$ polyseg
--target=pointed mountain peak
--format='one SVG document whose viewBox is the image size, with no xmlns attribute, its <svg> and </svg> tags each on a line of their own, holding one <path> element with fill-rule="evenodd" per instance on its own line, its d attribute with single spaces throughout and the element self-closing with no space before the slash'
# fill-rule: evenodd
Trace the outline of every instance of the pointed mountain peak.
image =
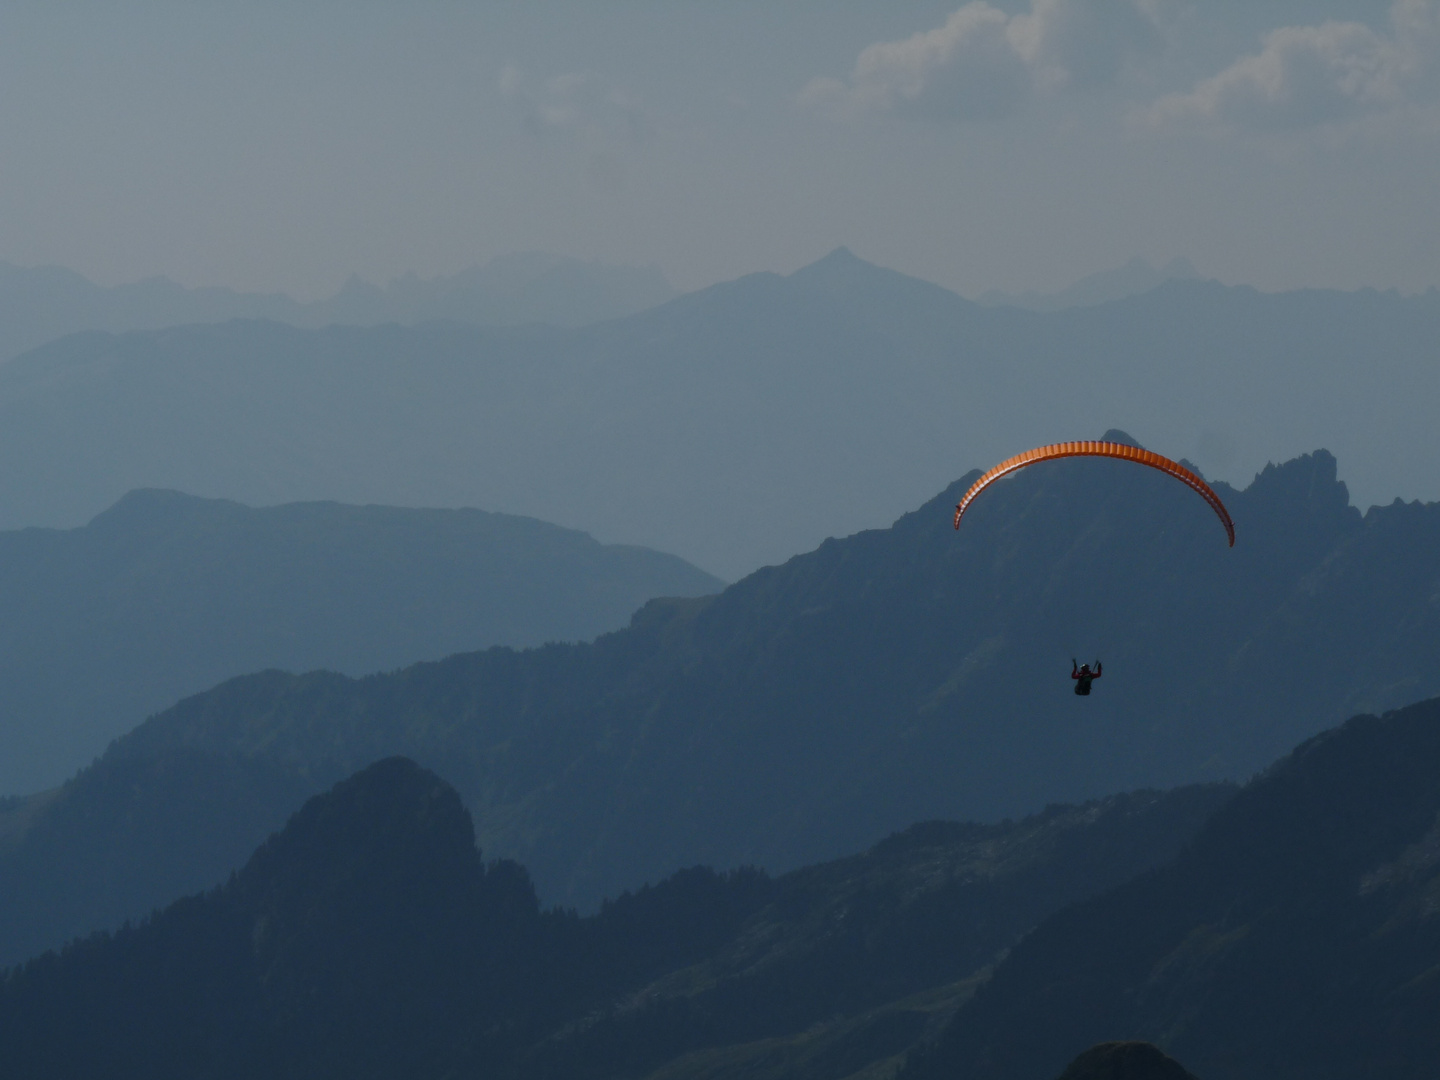
<svg viewBox="0 0 1440 1080">
<path fill-rule="evenodd" d="M 1113 443 L 1144 449 L 1140 443 L 1125 431 L 1118 429 L 1108 429 L 1101 438 L 1101 441 Z"/>
<path fill-rule="evenodd" d="M 816 282 L 824 284 L 845 281 L 853 281 L 869 275 L 893 273 L 859 258 L 848 247 L 840 246 L 818 260 L 799 269 L 788 275 L 791 280 L 801 282 Z"/>
<path fill-rule="evenodd" d="M 856 255 L 846 247 L 841 245 L 819 260 L 791 273 L 785 280 L 813 293 L 842 295 L 848 298 L 862 296 L 888 304 L 938 304 L 946 310 L 970 309 L 973 305 L 952 291 L 934 283 L 868 261 Z"/>
<path fill-rule="evenodd" d="M 1347 485 L 1338 479 L 1338 463 L 1330 452 L 1322 448 L 1278 465 L 1270 462 L 1255 478 L 1249 490 L 1288 504 L 1305 504 L 1328 508 L 1338 512 L 1351 512 Z"/>
</svg>

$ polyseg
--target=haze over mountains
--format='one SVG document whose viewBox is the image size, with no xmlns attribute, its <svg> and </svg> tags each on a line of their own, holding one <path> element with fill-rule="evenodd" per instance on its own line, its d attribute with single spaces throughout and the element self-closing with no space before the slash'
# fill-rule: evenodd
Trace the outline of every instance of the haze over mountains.
<svg viewBox="0 0 1440 1080">
<path fill-rule="evenodd" d="M 58 784 L 146 716 L 233 675 L 274 668 L 300 672 L 318 668 L 358 675 L 493 645 L 523 646 L 586 639 L 624 625 L 635 609 L 655 596 L 694 596 L 720 590 L 723 583 L 673 556 L 640 548 L 602 545 L 587 535 L 535 520 L 473 510 L 416 510 L 313 502 L 260 509 L 168 491 L 144 490 L 130 493 L 83 528 L 65 531 L 30 529 L 0 533 L 0 789 L 0 794 L 26 794 Z"/>
<path fill-rule="evenodd" d="M 659 269 L 613 266 L 540 253 L 519 253 L 498 258 L 448 277 L 422 279 L 412 273 L 396 279 L 383 289 L 352 275 L 339 292 L 326 300 L 304 303 L 280 293 L 242 293 L 223 288 L 187 288 L 161 277 L 106 288 L 62 267 L 20 267 L 0 261 L 0 362 L 59 337 L 88 329 L 116 332 L 236 319 L 267 319 L 311 328 L 335 324 L 366 325 L 451 320 L 488 325 L 518 325 L 531 322 L 576 326 L 636 312 L 670 299 L 676 294 Z"/>
<path fill-rule="evenodd" d="M 911 0 L 894 4 L 29 4 L 5 8 L 0 233 L 0 1080 L 1440 1080 L 1440 0 Z M 968 495 L 1004 459 L 1028 466 Z"/>
<path fill-rule="evenodd" d="M 991 820 L 1126 789 L 1249 776 L 1303 737 L 1358 711 L 1376 711 L 1440 693 L 1440 505 L 1398 504 L 1361 513 L 1349 505 L 1332 456 L 1321 451 L 1268 470 L 1243 492 L 1219 485 L 1238 526 L 1233 550 L 1205 504 L 1176 482 L 1145 468 L 1081 460 L 1034 467 L 992 490 L 956 534 L 950 511 L 973 472 L 888 529 L 858 534 L 752 575 L 713 598 L 650 603 L 626 629 L 588 644 L 467 654 L 357 681 L 330 674 L 245 676 L 182 702 L 129 734 L 48 803 L 20 803 L 4 819 L 12 840 L 0 877 L 14 884 L 0 902 L 10 957 L 144 912 L 174 895 L 219 881 L 306 796 L 380 757 L 400 753 L 447 773 L 473 813 L 487 850 L 526 862 L 544 899 L 586 905 L 694 862 L 781 870 L 859 849 L 889 831 L 929 817 Z M 1107 673 L 1089 700 L 1070 694 L 1069 660 L 1103 658 Z"/>
<path fill-rule="evenodd" d="M 80 524 L 135 487 L 159 486 L 258 504 L 317 499 L 427 506 L 473 505 L 579 527 L 608 542 L 638 543 L 677 554 L 730 580 L 834 537 L 885 524 L 945 486 L 964 468 L 985 465 L 1024 447 L 1123 426 L 1148 445 L 1242 483 L 1265 465 L 1325 445 L 1339 457 L 1359 506 L 1403 496 L 1440 498 L 1440 451 L 1432 436 L 1432 403 L 1440 398 L 1440 294 L 1302 292 L 1272 295 L 1210 282 L 1173 280 L 1145 294 L 1097 306 L 1050 313 L 978 306 L 936 286 L 868 264 L 843 250 L 787 277 L 756 273 L 630 316 L 583 328 L 480 328 L 456 324 L 308 330 L 257 321 L 63 338 L 0 367 L 0 526 Z"/>
<path fill-rule="evenodd" d="M 1118 300 L 1148 292 L 1171 280 L 1196 280 L 1201 277 L 1189 260 L 1179 256 L 1159 268 L 1138 256 L 1121 266 L 1087 275 L 1065 288 L 1052 293 L 1029 291 L 1022 293 L 1008 293 L 998 290 L 989 290 L 975 297 L 977 302 L 989 306 L 1011 306 L 1037 311 L 1057 311 L 1075 307 L 1086 307 Z"/>
<path fill-rule="evenodd" d="M 226 881 L 146 923 L 36 961 L 0 979 L 0 1040 L 30 1074 L 251 1070 L 308 1075 L 504 1073 L 508 1080 L 804 1080 L 1053 1077 L 1088 1044 L 1118 1038 L 1159 1042 L 1203 1077 L 1423 1076 L 1433 1045 L 1435 742 L 1436 704 L 1355 720 L 1232 796 L 1229 786 L 1328 724 L 1440 694 L 1440 504 L 1397 501 L 1359 512 L 1330 452 L 1318 449 L 1219 490 L 1238 523 L 1234 550 L 1194 494 L 1152 471 L 1083 459 L 1034 468 L 993 489 L 954 533 L 949 512 L 976 469 L 883 529 L 831 540 L 725 588 L 685 561 L 505 514 L 306 503 L 262 509 L 159 490 L 134 491 L 83 529 L 0 533 L 13 714 L 5 730 L 50 745 L 63 722 L 92 740 L 176 696 L 246 670 L 151 717 L 56 791 L 0 801 L 0 964 L 15 962 Z M 788 278 L 758 275 L 595 326 L 298 328 L 256 321 L 63 339 L 0 367 L 0 454 L 15 507 L 75 505 L 129 476 L 172 469 L 186 486 L 427 490 L 428 497 L 494 477 L 548 499 L 546 475 L 572 484 L 563 516 L 606 513 L 736 562 L 801 531 L 792 491 L 823 520 L 843 476 L 872 510 L 898 457 L 936 445 L 947 394 L 972 389 L 970 439 L 1003 429 L 998 402 L 1027 399 L 1048 423 L 1085 401 L 1153 397 L 1159 416 L 1199 416 L 1223 395 L 1232 416 L 1276 419 L 1283 373 L 1308 410 L 1343 397 L 1393 445 L 1423 446 L 1418 396 L 1428 392 L 1434 296 L 1261 294 L 1179 279 L 1130 298 L 1054 313 L 982 307 L 839 253 Z M 1248 329 L 1265 363 L 1155 377 L 1136 360 L 1157 342 L 1205 356 Z M 1100 373 L 1053 400 L 1033 388 L 1064 344 Z M 1343 358 L 1379 340 L 1385 387 L 1367 397 Z M 1069 694 L 1068 658 L 1104 659 L 1107 674 L 1088 700 Z M 245 857 L 311 796 L 360 769 L 249 860 Z M 781 508 L 758 540 L 743 524 L 757 496 Z M 830 431 L 865 395 L 865 441 Z M 1100 1048 L 1073 1068 L 1108 1069 L 1121 1051 Z M 800 870 L 896 831 L 866 855 Z M 481 863 L 464 806 L 488 852 L 522 862 Z M 60 1038 L 81 1014 L 94 1041 Z M 1147 1049 L 1149 1065 L 1177 1077 L 1181 1066 Z"/>
</svg>

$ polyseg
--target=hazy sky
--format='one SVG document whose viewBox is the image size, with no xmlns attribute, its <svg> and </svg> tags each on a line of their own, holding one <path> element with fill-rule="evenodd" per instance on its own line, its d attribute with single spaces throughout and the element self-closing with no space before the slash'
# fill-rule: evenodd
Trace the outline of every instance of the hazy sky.
<svg viewBox="0 0 1440 1080">
<path fill-rule="evenodd" d="M 844 243 L 863 257 L 973 294 L 988 289 L 1053 289 L 1139 254 L 1156 262 L 1185 254 L 1205 274 L 1267 288 L 1393 286 L 1409 291 L 1440 284 L 1440 0 L 1045 0 L 963 5 L 926 0 L 522 3 L 185 3 L 7 4 L 0 72 L 0 260 L 67 265 L 107 285 L 161 273 L 187 284 L 327 295 L 352 271 L 381 282 L 406 271 L 441 275 L 513 250 L 539 249 L 621 263 L 656 263 L 684 290 L 762 268 L 789 271 Z"/>
</svg>

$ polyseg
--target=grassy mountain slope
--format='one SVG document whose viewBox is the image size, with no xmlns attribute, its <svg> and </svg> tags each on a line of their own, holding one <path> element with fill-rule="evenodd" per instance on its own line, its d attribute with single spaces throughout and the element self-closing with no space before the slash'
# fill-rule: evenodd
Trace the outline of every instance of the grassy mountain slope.
<svg viewBox="0 0 1440 1080">
<path fill-rule="evenodd" d="M 1433 344 L 1440 329 L 1440 294 L 1408 298 L 1371 292 L 1266 294 L 1199 281 L 1172 281 L 1142 296 L 1055 314 L 979 307 L 937 286 L 873 266 L 841 250 L 791 275 L 753 274 L 626 317 L 579 329 L 483 329 L 454 323 L 306 330 L 256 321 L 65 338 L 0 367 L 0 526 L 79 524 L 135 487 L 165 487 L 259 504 L 318 499 L 428 506 L 475 505 L 526 515 L 678 554 L 731 580 L 834 537 L 889 522 L 951 481 L 961 467 L 986 464 L 1027 447 L 1120 426 L 1169 456 L 1195 459 L 1212 475 L 1235 479 L 1319 445 L 1338 453 L 1361 504 L 1399 494 L 1439 498 L 1440 453 L 1431 434 L 1430 403 L 1440 398 Z"/>
<path fill-rule="evenodd" d="M 302 671 L 323 668 L 355 675 L 496 644 L 517 646 L 586 639 L 623 625 L 634 610 L 654 596 L 691 596 L 717 591 L 722 583 L 676 557 L 639 548 L 601 545 L 588 536 L 535 520 L 471 510 L 415 510 L 311 503 L 260 509 L 162 491 L 134 491 L 82 529 L 63 531 L 32 529 L 0 534 L 0 791 L 32 791 L 58 784 L 149 714 L 233 675 L 272 668 Z"/>
<path fill-rule="evenodd" d="M 946 1077 L 1041 1079 L 1056 1073 L 1070 1055 L 1096 1039 L 1149 1038 L 1168 1049 L 1203 1077 L 1227 1080 L 1385 1076 L 1399 1080 L 1432 1076 L 1440 1047 L 1440 851 L 1440 702 L 1432 700 L 1379 717 L 1361 716 L 1300 746 L 1215 815 L 1175 863 L 1051 917 L 1015 949 L 930 1053 L 903 1074 L 906 1080 Z"/>
<path fill-rule="evenodd" d="M 220 878 L 298 802 L 268 804 L 262 814 L 238 785 L 152 798 L 111 779 L 134 769 L 169 773 L 167 762 L 207 760 L 223 776 L 243 766 L 310 793 L 385 755 L 404 753 L 449 776 L 476 817 L 487 849 L 525 861 L 545 899 L 585 905 L 693 862 L 786 869 L 853 850 L 909 822 L 937 817 L 992 820 L 1125 789 L 1248 775 L 1306 736 L 1361 709 L 1381 709 L 1440 691 L 1440 611 L 1430 598 L 1440 574 L 1440 506 L 1398 505 L 1361 514 L 1349 507 L 1332 458 L 1322 452 L 1267 470 L 1243 493 L 1221 488 L 1239 526 L 1234 550 L 1201 500 L 1161 474 L 1117 463 L 1075 461 L 1031 469 L 987 494 L 957 535 L 949 512 L 966 479 L 888 529 L 860 534 L 753 575 L 712 598 L 650 603 L 626 629 L 587 644 L 473 653 L 357 681 L 330 673 L 249 675 L 182 702 L 129 734 L 39 813 L 0 865 L 14 884 L 0 906 L 14 939 L 7 956 L 142 912 L 175 894 L 157 891 L 135 908 L 152 880 L 196 890 Z M 232 815 L 235 844 L 184 864 L 188 818 Z M 1088 700 L 1069 694 L 1068 659 L 1081 652 L 1103 657 L 1107 672 Z M 132 813 L 132 798 L 156 811 Z"/>
<path fill-rule="evenodd" d="M 719 875 L 699 867 L 608 903 L 592 918 L 540 911 L 523 870 L 512 863 L 483 863 L 458 795 L 435 776 L 401 759 L 387 759 L 310 801 L 223 887 L 172 905 L 145 922 L 33 961 L 0 979 L 0 1036 L 8 1075 L 173 1076 L 585 1076 L 704 1075 L 696 1061 L 727 1052 L 745 1076 L 767 1076 L 752 1044 L 761 1039 L 817 1079 L 895 1057 L 962 1001 L 980 969 L 1044 915 L 1169 859 L 1233 791 L 1217 786 L 1116 797 L 997 826 L 928 823 L 892 837 L 868 853 L 775 879 L 751 870 Z"/>
</svg>

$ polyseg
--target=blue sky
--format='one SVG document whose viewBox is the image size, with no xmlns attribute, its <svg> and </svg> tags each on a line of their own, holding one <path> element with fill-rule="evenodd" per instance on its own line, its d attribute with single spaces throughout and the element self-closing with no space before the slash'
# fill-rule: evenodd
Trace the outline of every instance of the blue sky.
<svg viewBox="0 0 1440 1080">
<path fill-rule="evenodd" d="M 352 272 L 382 282 L 407 271 L 443 275 L 509 251 L 538 249 L 619 263 L 657 264 L 684 290 L 760 269 L 790 271 L 845 243 L 861 256 L 962 291 L 1054 289 L 1138 255 L 1160 262 L 1184 254 L 1206 275 L 1267 288 L 1372 286 L 1417 291 L 1440 283 L 1440 3 L 1336 0 L 1026 0 L 1016 3 L 627 2 L 541 3 L 126 3 L 10 6 L 0 59 L 0 260 L 69 266 L 106 284 L 162 274 L 184 283 L 324 296 Z"/>
</svg>

